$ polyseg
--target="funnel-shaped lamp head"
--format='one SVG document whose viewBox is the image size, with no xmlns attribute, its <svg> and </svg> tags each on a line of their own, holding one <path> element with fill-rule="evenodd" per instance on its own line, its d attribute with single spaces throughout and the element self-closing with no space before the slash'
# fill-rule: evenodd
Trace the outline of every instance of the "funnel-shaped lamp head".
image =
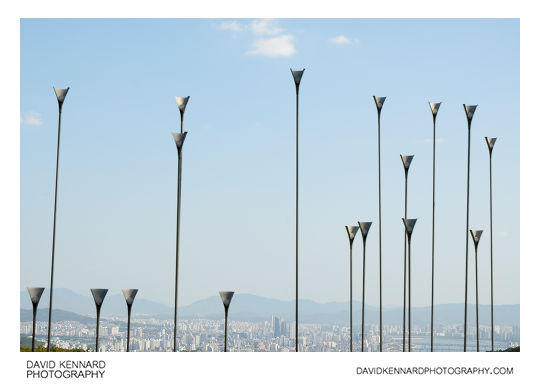
<svg viewBox="0 0 540 385">
<path fill-rule="evenodd" d="M 373 96 L 377 109 L 380 112 L 382 108 L 385 101 L 386 97 L 379 97 Z"/>
<path fill-rule="evenodd" d="M 184 113 L 186 107 L 189 100 L 190 96 L 184 97 L 179 97 L 175 96 L 175 98 L 177 105 L 179 109 L 182 114 Z"/>
<path fill-rule="evenodd" d="M 370 229 L 372 222 L 360 222 L 359 220 L 358 224 L 364 240 L 366 239 Z"/>
<path fill-rule="evenodd" d="M 408 170 L 412 161 L 414 157 L 414 155 L 400 155 L 405 171 L 409 171 Z"/>
<path fill-rule="evenodd" d="M 432 102 L 429 102 L 429 103 L 433 116 L 436 116 L 438 112 L 439 108 L 441 104 L 441 102 L 436 103 Z"/>
<path fill-rule="evenodd" d="M 485 137 L 486 142 L 490 153 L 492 152 L 497 138 L 491 138 Z"/>
<path fill-rule="evenodd" d="M 406 231 L 409 237 L 411 236 L 414 228 L 417 221 L 417 219 L 408 219 L 402 218 Z"/>
<path fill-rule="evenodd" d="M 463 104 L 466 114 L 468 121 L 471 121 L 474 115 L 477 105 L 467 105 Z"/>
<path fill-rule="evenodd" d="M 138 291 L 138 289 L 122 289 L 123 294 L 125 298 L 126 302 L 128 306 L 131 306 L 133 302 Z"/>
<path fill-rule="evenodd" d="M 359 229 L 359 226 L 345 226 L 350 243 L 352 244 L 357 233 Z"/>
<path fill-rule="evenodd" d="M 94 299 L 96 306 L 100 307 L 101 306 L 106 295 L 108 291 L 108 289 L 90 289 Z"/>
<path fill-rule="evenodd" d="M 305 69 L 299 70 L 294 70 L 290 69 L 293 77 L 293 79 L 297 88 L 299 87 Z"/>
<path fill-rule="evenodd" d="M 229 306 L 231 301 L 234 294 L 234 291 L 220 291 L 219 293 L 223 303 L 223 304 L 226 310 Z"/>
<path fill-rule="evenodd" d="M 44 290 L 44 288 L 38 287 L 27 287 L 27 289 L 29 293 L 31 301 L 33 305 L 37 305 L 39 302 L 41 297 Z"/>
<path fill-rule="evenodd" d="M 479 243 L 481 236 L 483 232 L 482 230 L 470 230 L 470 233 L 474 243 L 475 247 L 477 247 Z"/>
<path fill-rule="evenodd" d="M 176 145 L 179 152 L 181 151 L 187 134 L 187 131 L 183 133 L 172 133 L 172 135 Z"/>
<path fill-rule="evenodd" d="M 54 88 L 53 86 L 59 105 L 62 105 L 69 90 L 69 87 L 65 89 Z"/>
</svg>

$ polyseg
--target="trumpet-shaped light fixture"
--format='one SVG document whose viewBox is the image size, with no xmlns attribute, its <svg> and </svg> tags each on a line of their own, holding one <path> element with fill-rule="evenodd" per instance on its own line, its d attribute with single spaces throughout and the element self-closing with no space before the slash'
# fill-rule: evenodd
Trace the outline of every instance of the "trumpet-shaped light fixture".
<svg viewBox="0 0 540 385">
<path fill-rule="evenodd" d="M 435 251 L 435 181 L 436 152 L 436 119 L 441 103 L 437 103 L 429 102 L 429 103 L 433 118 L 433 151 L 432 174 L 432 243 L 432 262 L 431 297 L 431 314 L 430 347 L 430 351 L 433 352 L 433 341 L 434 319 L 434 273 Z"/>
<path fill-rule="evenodd" d="M 353 285 L 352 280 L 352 252 L 353 242 L 356 234 L 359 229 L 359 226 L 345 226 L 349 240 L 350 246 L 350 351 L 353 352 L 353 334 L 352 311 L 352 302 L 353 294 L 352 289 Z"/>
<path fill-rule="evenodd" d="M 37 310 L 40 299 L 44 290 L 44 288 L 38 287 L 27 287 L 28 293 L 29 293 L 33 308 L 33 316 L 32 339 L 32 352 L 36 351 L 35 350 L 35 336 L 36 322 Z"/>
<path fill-rule="evenodd" d="M 407 236 L 408 246 L 408 274 L 409 278 L 408 283 L 408 351 L 411 352 L 411 239 L 412 235 L 417 219 L 410 219 L 402 218 Z"/>
<path fill-rule="evenodd" d="M 183 130 L 184 112 L 190 97 L 175 97 L 175 100 L 179 109 L 181 119 L 180 126 L 180 133 L 173 133 L 173 138 L 177 148 L 178 154 L 178 168 L 177 189 L 177 215 L 176 238 L 175 269 L 174 315 L 173 338 L 173 351 L 177 351 L 177 329 L 178 307 L 178 278 L 180 242 L 180 224 L 181 202 L 181 191 L 182 169 L 182 150 L 187 133 Z"/>
<path fill-rule="evenodd" d="M 377 109 L 378 123 L 378 204 L 379 226 L 379 289 L 380 309 L 379 313 L 380 321 L 380 352 L 384 351 L 383 350 L 383 335 L 382 328 L 383 330 L 382 311 L 382 234 L 381 195 L 381 123 L 381 111 L 384 103 L 387 97 L 379 97 L 373 96 L 374 101 Z"/>
<path fill-rule="evenodd" d="M 295 351 L 298 352 L 298 250 L 299 248 L 298 223 L 299 187 L 299 181 L 298 177 L 299 171 L 299 89 L 301 80 L 305 69 L 299 70 L 294 70 L 290 69 L 296 88 L 296 201 L 295 205 L 296 211 L 296 230 L 295 228 L 296 236 L 296 284 L 295 307 Z"/>
<path fill-rule="evenodd" d="M 403 352 L 405 352 L 406 323 L 406 301 L 407 293 L 406 289 L 407 277 L 407 235 L 405 230 L 404 233 L 404 279 L 403 302 L 403 342 L 402 344 L 403 348 Z M 415 155 L 400 155 L 403 164 L 405 175 L 405 192 L 404 213 L 404 217 L 407 218 L 408 188 L 408 172 L 412 161 Z"/>
<path fill-rule="evenodd" d="M 94 299 L 95 303 L 97 316 L 96 327 L 96 347 L 95 351 L 98 352 L 99 350 L 98 346 L 99 340 L 99 328 L 100 312 L 102 304 L 106 295 L 108 291 L 108 289 L 90 289 Z"/>
<path fill-rule="evenodd" d="M 228 315 L 228 311 L 230 304 L 231 301 L 234 294 L 234 291 L 220 291 L 219 293 L 223 303 L 225 312 L 225 316 L 224 335 L 224 352 L 228 351 L 227 350 L 227 337 Z"/>
<path fill-rule="evenodd" d="M 475 273 L 476 295 L 476 323 L 477 345 L 477 352 L 479 352 L 479 326 L 478 303 L 478 250 L 477 252 L 479 242 L 483 231 L 481 230 L 470 230 L 471 237 L 472 237 L 475 249 Z"/>
<path fill-rule="evenodd" d="M 59 111 L 58 126 L 57 149 L 56 166 L 55 189 L 54 207 L 53 216 L 53 237 L 52 242 L 51 265 L 51 270 L 49 304 L 48 324 L 47 347 L 47 351 L 50 351 L 51 321 L 52 317 L 53 286 L 54 272 L 55 242 L 56 230 L 57 195 L 58 185 L 59 154 L 60 150 L 61 126 L 61 117 L 63 104 L 66 96 L 69 90 L 69 87 L 65 89 L 53 88 L 57 98 Z"/>
<path fill-rule="evenodd" d="M 138 291 L 138 289 L 122 289 L 122 292 L 125 298 L 127 306 L 128 311 L 127 332 L 127 338 L 126 351 L 129 352 L 130 350 L 130 322 L 132 305 L 136 295 Z"/>
<path fill-rule="evenodd" d="M 467 184 L 466 207 L 466 237 L 465 270 L 465 295 L 464 318 L 464 352 L 467 348 L 466 344 L 467 338 L 467 314 L 468 292 L 468 257 L 469 245 L 468 241 L 469 237 L 469 207 L 470 185 L 470 158 L 471 128 L 471 124 L 477 105 L 467 105 L 463 104 L 467 120 L 468 128 L 468 140 L 467 163 Z"/>
<path fill-rule="evenodd" d="M 494 328 L 493 305 L 493 249 L 493 236 L 492 213 L 492 152 L 497 138 L 491 138 L 485 137 L 489 152 L 490 174 L 490 265 L 490 269 L 491 277 L 490 281 L 491 289 L 491 351 L 494 351 Z"/>
<path fill-rule="evenodd" d="M 363 265 L 362 272 L 363 270 L 362 289 L 362 317 L 361 336 L 362 340 L 361 347 L 361 351 L 364 352 L 364 331 L 365 297 L 365 287 L 366 265 L 366 244 L 367 238 L 372 222 L 360 222 L 359 220 L 358 224 L 362 235 L 363 241 Z"/>
</svg>

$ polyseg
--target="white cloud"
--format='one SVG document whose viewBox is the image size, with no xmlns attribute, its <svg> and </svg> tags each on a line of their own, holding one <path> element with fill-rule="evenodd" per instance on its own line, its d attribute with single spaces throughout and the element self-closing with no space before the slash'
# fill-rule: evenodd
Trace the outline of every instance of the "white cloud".
<svg viewBox="0 0 540 385">
<path fill-rule="evenodd" d="M 233 31 L 235 32 L 239 32 L 243 30 L 243 27 L 235 21 L 228 21 L 220 24 L 220 29 L 225 30 Z"/>
<path fill-rule="evenodd" d="M 290 56 L 296 53 L 296 50 L 293 42 L 295 37 L 291 34 L 287 34 L 285 35 L 277 36 L 277 37 L 257 39 L 253 44 L 253 50 L 247 52 L 247 54 L 254 55 L 266 56 L 271 57 Z"/>
<path fill-rule="evenodd" d="M 42 125 L 42 121 L 41 114 L 37 112 L 34 112 L 30 111 L 21 116 L 21 125 L 37 126 L 41 126 Z"/>
<path fill-rule="evenodd" d="M 255 34 L 260 35 L 276 35 L 281 33 L 285 30 L 278 26 L 278 22 L 274 19 L 258 19 L 260 20 L 255 20 L 251 22 L 250 27 L 251 31 Z"/>
<path fill-rule="evenodd" d="M 332 44 L 343 45 L 347 45 L 352 43 L 352 40 L 349 38 L 343 35 L 339 35 L 334 37 L 329 40 Z"/>
</svg>

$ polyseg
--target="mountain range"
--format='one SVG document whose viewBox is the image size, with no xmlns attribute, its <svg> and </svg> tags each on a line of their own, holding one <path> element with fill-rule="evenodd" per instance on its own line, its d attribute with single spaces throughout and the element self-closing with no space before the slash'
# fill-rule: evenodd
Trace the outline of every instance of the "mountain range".
<svg viewBox="0 0 540 385">
<path fill-rule="evenodd" d="M 294 320 L 294 301 L 285 301 L 242 293 L 234 295 L 228 315 L 231 320 L 250 321 L 270 320 L 272 315 L 277 315 L 288 321 Z M 84 323 L 89 322 L 88 317 L 95 319 L 95 307 L 91 294 L 84 296 L 67 289 L 55 288 L 53 320 L 78 320 Z M 299 299 L 299 323 L 314 323 L 349 324 L 349 302 L 337 302 L 319 303 L 311 300 Z M 222 319 L 224 315 L 221 299 L 216 295 L 195 302 L 179 309 L 179 319 L 203 318 L 208 319 Z M 173 317 L 173 308 L 144 298 L 135 298 L 132 313 L 134 318 L 152 317 L 165 319 Z M 458 324 L 463 322 L 463 304 L 435 304 L 434 315 L 435 323 Z M 499 325 L 520 325 L 520 304 L 494 306 L 495 323 Z M 118 316 L 125 317 L 127 313 L 126 303 L 121 293 L 106 296 L 101 312 L 103 317 Z M 387 325 L 402 325 L 403 311 L 401 307 L 383 307 L 383 322 Z M 412 322 L 418 326 L 429 325 L 431 308 L 427 307 L 412 307 Z M 31 304 L 27 291 L 21 291 L 21 320 L 31 320 L 31 310 Z M 366 305 L 365 310 L 365 323 L 379 323 L 379 308 Z M 490 325 L 490 305 L 479 305 L 479 324 Z M 361 302 L 353 301 L 353 320 L 357 324 L 361 318 Z M 41 319 L 48 303 L 48 293 L 46 289 L 40 302 L 41 306 L 37 319 Z M 472 325 L 475 319 L 475 304 L 468 304 L 469 321 Z"/>
</svg>

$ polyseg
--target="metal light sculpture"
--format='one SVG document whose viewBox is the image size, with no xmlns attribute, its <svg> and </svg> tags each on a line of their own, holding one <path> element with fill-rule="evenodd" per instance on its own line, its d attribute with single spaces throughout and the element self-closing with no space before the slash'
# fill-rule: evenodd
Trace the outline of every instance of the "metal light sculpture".
<svg viewBox="0 0 540 385">
<path fill-rule="evenodd" d="M 55 191 L 53 221 L 53 237 L 52 242 L 51 265 L 50 291 L 49 296 L 48 332 L 47 341 L 47 350 L 49 353 L 50 349 L 51 324 L 52 312 L 53 290 L 54 266 L 55 247 L 56 225 L 57 199 L 58 181 L 59 158 L 61 131 L 61 121 L 62 109 L 65 98 L 69 90 L 69 87 L 65 89 L 53 88 L 58 102 L 59 111 L 58 126 L 57 149 L 56 166 Z"/>
<path fill-rule="evenodd" d="M 178 170 L 177 193 L 177 215 L 176 238 L 175 272 L 174 317 L 173 346 L 173 351 L 176 352 L 177 346 L 177 324 L 178 302 L 178 279 L 179 257 L 180 231 L 181 192 L 182 166 L 182 149 L 187 133 L 183 129 L 184 112 L 189 100 L 189 96 L 185 97 L 175 97 L 176 102 L 180 113 L 181 120 L 180 133 L 172 133 L 177 148 L 178 156 Z"/>
<path fill-rule="evenodd" d="M 406 316 L 406 297 L 407 265 L 407 233 L 405 229 L 404 234 L 404 275 L 403 308 L 403 352 L 405 352 Z M 408 185 L 408 173 L 410 165 L 413 159 L 414 155 L 400 155 L 403 164 L 405 175 L 405 194 L 404 213 L 404 217 L 407 218 L 407 207 Z"/>
<path fill-rule="evenodd" d="M 381 204 L 381 127 L 380 123 L 381 113 L 382 108 L 385 101 L 386 97 L 379 97 L 373 96 L 376 105 L 378 117 L 378 199 L 379 231 L 379 274 L 380 308 L 380 352 L 383 351 L 382 328 L 382 261 L 382 227 Z"/>
<path fill-rule="evenodd" d="M 362 340 L 361 351 L 364 352 L 364 321 L 365 299 L 365 279 L 366 273 L 365 275 L 366 269 L 366 242 L 367 238 L 372 222 L 358 222 L 362 236 L 363 240 L 363 265 L 362 294 Z"/>
<path fill-rule="evenodd" d="M 469 206 L 470 184 L 470 159 L 471 125 L 472 119 L 474 115 L 477 105 L 467 105 L 463 104 L 466 115 L 468 126 L 468 135 L 467 168 L 467 186 L 466 209 L 466 242 L 465 275 L 465 295 L 464 318 L 464 351 L 468 350 L 466 345 L 467 337 L 467 307 L 468 299 L 467 301 L 468 291 L 468 256 L 469 246 L 468 248 L 469 236 L 468 234 L 469 230 Z"/>
<path fill-rule="evenodd" d="M 225 315 L 224 336 L 224 352 L 228 351 L 227 350 L 227 337 L 228 315 L 228 311 L 230 303 L 235 292 L 231 291 L 220 291 L 219 293 L 223 303 L 225 311 Z"/>
<path fill-rule="evenodd" d="M 477 352 L 479 352 L 479 327 L 478 304 L 478 257 L 477 252 L 478 246 L 481 236 L 483 232 L 482 230 L 470 230 L 471 237 L 472 237 L 475 249 L 475 266 L 476 300 L 476 323 L 477 345 Z"/>
<path fill-rule="evenodd" d="M 33 308 L 33 315 L 32 338 L 32 352 L 36 351 L 35 350 L 35 338 L 36 320 L 38 304 L 42 295 L 44 288 L 32 287 L 27 287 L 27 289 L 29 293 Z"/>
<path fill-rule="evenodd" d="M 430 342 L 430 351 L 433 352 L 433 341 L 434 319 L 434 272 L 435 250 L 435 186 L 436 152 L 436 119 L 441 102 L 437 103 L 429 102 L 429 103 L 433 118 L 433 152 L 432 175 L 432 262 L 431 297 L 431 319 Z"/>
<path fill-rule="evenodd" d="M 298 189 L 299 183 L 298 175 L 299 173 L 299 119 L 299 89 L 301 80 L 305 69 L 295 71 L 290 68 L 296 88 L 296 290 L 295 313 L 295 351 L 298 352 L 298 238 L 298 218 L 299 187 Z"/>
<path fill-rule="evenodd" d="M 409 269 L 408 274 L 409 278 L 408 283 L 408 351 L 411 352 L 411 241 L 412 233 L 416 223 L 417 219 L 410 219 L 402 218 L 405 228 L 407 234 L 408 248 L 408 267 Z"/>
<path fill-rule="evenodd" d="M 349 240 L 350 246 L 350 351 L 353 352 L 353 334 L 352 311 L 352 303 L 353 299 L 352 282 L 352 252 L 353 242 L 356 234 L 359 229 L 359 226 L 345 226 Z"/>
<path fill-rule="evenodd" d="M 493 237 L 492 214 L 492 152 L 497 138 L 491 138 L 485 137 L 486 142 L 489 150 L 490 174 L 490 254 L 491 276 L 491 351 L 494 351 L 494 331 L 493 302 L 494 304 L 493 297 L 494 299 L 493 292 Z"/>
<path fill-rule="evenodd" d="M 95 303 L 97 316 L 96 327 L 96 346 L 95 351 L 97 352 L 99 351 L 98 347 L 99 337 L 99 328 L 100 312 L 103 301 L 108 291 L 108 289 L 90 289 L 94 299 Z"/>
<path fill-rule="evenodd" d="M 127 340 L 126 351 L 129 352 L 130 350 L 130 326 L 131 310 L 133 302 L 138 291 L 138 289 L 122 289 L 122 291 L 126 301 L 128 311 L 127 330 Z"/>
</svg>

